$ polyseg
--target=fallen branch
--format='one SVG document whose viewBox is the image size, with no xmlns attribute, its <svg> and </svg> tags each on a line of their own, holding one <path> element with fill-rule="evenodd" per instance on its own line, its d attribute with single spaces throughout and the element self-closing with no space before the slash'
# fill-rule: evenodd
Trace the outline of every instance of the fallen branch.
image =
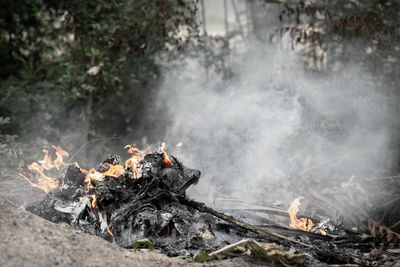
<svg viewBox="0 0 400 267">
<path fill-rule="evenodd" d="M 287 211 L 270 209 L 262 208 L 263 209 L 251 208 L 240 208 L 236 209 L 227 209 L 223 211 L 238 211 L 257 212 L 262 213 L 275 215 L 289 218 L 289 215 Z M 309 216 L 302 214 L 297 214 L 298 217 L 306 217 L 310 219 L 315 223 L 319 223 L 320 221 L 319 219 Z"/>
<path fill-rule="evenodd" d="M 190 206 L 196 209 L 201 212 L 206 212 L 216 217 L 229 222 L 247 230 L 251 231 L 258 234 L 282 240 L 299 245 L 304 247 L 313 248 L 313 246 L 305 243 L 288 238 L 279 234 L 274 233 L 266 231 L 254 226 L 241 221 L 234 218 L 225 214 L 218 212 L 208 207 L 204 204 L 187 198 L 180 195 L 176 195 L 180 202 Z"/>
<path fill-rule="evenodd" d="M 378 222 L 372 221 L 374 220 L 369 219 L 368 222 L 368 228 L 370 231 L 371 235 L 375 238 L 387 238 L 385 239 L 389 242 L 395 239 L 398 240 L 400 240 L 400 234 L 391 230 L 391 229 L 383 225 L 382 225 Z"/>
</svg>

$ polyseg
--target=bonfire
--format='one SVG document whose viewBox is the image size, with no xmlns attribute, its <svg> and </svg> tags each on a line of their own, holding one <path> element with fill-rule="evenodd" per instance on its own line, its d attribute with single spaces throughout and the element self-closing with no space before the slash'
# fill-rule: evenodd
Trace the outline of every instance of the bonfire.
<svg viewBox="0 0 400 267">
<path fill-rule="evenodd" d="M 200 180 L 201 171 L 185 167 L 180 160 L 166 152 L 164 143 L 155 151 L 149 148 L 140 151 L 135 145 L 124 146 L 129 156 L 124 162 L 119 155 L 110 155 L 96 168 L 85 170 L 76 163 L 68 164 L 63 161 L 70 155 L 59 146 L 52 146 L 51 150 L 44 150 L 44 159 L 30 165 L 19 175 L 31 185 L 44 191 L 47 195 L 41 200 L 26 206 L 27 210 L 55 223 L 65 222 L 77 230 L 95 235 L 126 248 L 155 247 L 170 256 L 192 255 L 196 261 L 205 261 L 248 254 L 253 254 L 262 258 L 288 264 L 325 262 L 330 263 L 355 263 L 365 265 L 375 265 L 377 261 L 363 257 L 363 253 L 375 249 L 376 245 L 371 237 L 349 231 L 336 224 L 331 220 L 322 220 L 298 215 L 303 196 L 296 198 L 291 204 L 287 211 L 273 211 L 288 218 L 288 227 L 279 227 L 275 225 L 253 225 L 222 212 L 211 208 L 186 196 L 186 189 Z M 52 170 L 61 176 L 52 178 L 46 173 Z M 61 174 L 66 169 L 65 175 Z"/>
</svg>

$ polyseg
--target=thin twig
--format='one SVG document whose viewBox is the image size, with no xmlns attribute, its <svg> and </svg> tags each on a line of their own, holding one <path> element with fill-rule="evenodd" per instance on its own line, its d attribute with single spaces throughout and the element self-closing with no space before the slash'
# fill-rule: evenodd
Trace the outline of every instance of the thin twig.
<svg viewBox="0 0 400 267">
<path fill-rule="evenodd" d="M 393 230 L 393 228 L 398 227 L 396 226 L 400 225 L 400 219 L 399 221 L 392 225 L 393 226 L 388 227 L 388 228 Z"/>
<path fill-rule="evenodd" d="M 275 215 L 289 218 L 289 215 L 287 211 L 279 210 L 264 209 L 248 208 L 238 208 L 236 209 L 227 209 L 227 211 L 240 211 L 257 212 L 262 213 Z M 297 217 L 305 217 L 310 219 L 315 223 L 319 223 L 320 221 L 319 219 L 302 214 L 297 214 Z"/>
<path fill-rule="evenodd" d="M 268 204 L 257 202 L 242 200 L 238 199 L 220 198 L 215 198 L 214 201 L 221 201 L 232 202 L 243 203 L 262 206 L 264 207 L 275 208 L 279 208 L 273 205 L 269 204 Z"/>
<path fill-rule="evenodd" d="M 395 266 L 395 265 L 400 259 L 400 258 L 397 258 L 397 260 L 396 258 L 392 264 L 387 267 L 390 267 Z"/>
<path fill-rule="evenodd" d="M 69 159 L 69 161 L 73 161 L 71 160 L 73 159 L 79 154 L 82 149 L 83 149 L 88 145 L 93 142 L 108 140 L 118 139 L 121 137 L 110 137 L 108 138 L 104 138 L 92 139 L 87 142 L 80 147 L 79 148 Z"/>
<path fill-rule="evenodd" d="M 228 245 L 209 254 L 209 256 L 211 256 L 212 257 L 230 250 L 231 249 L 240 246 L 250 244 L 248 243 L 252 242 L 252 241 L 248 239 L 244 239 L 244 240 L 239 241 L 235 243 Z"/>
</svg>

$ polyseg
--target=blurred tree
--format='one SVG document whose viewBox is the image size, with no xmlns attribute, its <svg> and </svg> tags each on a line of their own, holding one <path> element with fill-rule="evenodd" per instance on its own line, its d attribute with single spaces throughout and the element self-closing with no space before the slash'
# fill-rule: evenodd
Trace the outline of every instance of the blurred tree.
<svg viewBox="0 0 400 267">
<path fill-rule="evenodd" d="M 47 142 L 60 142 L 60 138 L 68 134 L 61 142 L 73 149 L 87 144 L 90 139 L 126 135 L 138 138 L 152 131 L 155 140 L 162 137 L 162 127 L 165 123 L 161 111 L 156 109 L 153 101 L 161 75 L 161 66 L 170 67 L 172 61 L 180 56 L 187 56 L 181 50 L 193 46 L 202 46 L 197 51 L 214 60 L 205 62 L 210 72 L 218 72 L 224 80 L 233 76 L 228 59 L 235 50 L 231 41 L 239 35 L 244 36 L 244 29 L 227 32 L 227 36 L 210 36 L 200 39 L 197 20 L 198 4 L 196 0 L 176 1 L 161 0 L 149 1 L 140 0 L 94 1 L 15 0 L 0 2 L 0 116 L 12 118 L 3 128 L 4 133 L 23 136 L 30 142 L 40 145 Z M 350 1 L 345 4 L 341 1 L 306 1 L 248 0 L 246 14 L 251 14 L 249 30 L 261 41 L 273 40 L 282 35 L 289 35 L 292 47 L 300 52 L 311 69 L 332 72 L 332 67 L 349 58 L 345 53 L 358 53 L 364 64 L 370 71 L 385 69 L 386 73 L 382 78 L 389 91 L 394 91 L 399 78 L 396 71 L 399 66 L 399 50 L 395 43 L 399 41 L 399 18 L 400 3 L 394 0 Z M 261 8 L 262 4 L 273 9 L 278 21 L 271 25 L 271 16 Z M 266 36 L 272 31 L 264 29 L 277 27 L 274 35 Z M 38 140 L 37 128 L 40 132 Z"/>
<path fill-rule="evenodd" d="M 47 1 L 18 0 L 1 2 L 0 25 L 2 30 L 0 38 L 0 60 L 3 65 L 0 69 L 0 79 L 1 95 L 0 107 L 1 113 L 13 118 L 7 129 L 11 133 L 17 133 L 29 139 L 35 138 L 31 131 L 38 127 L 43 127 L 41 137 L 55 141 L 69 128 L 74 125 L 80 129 L 80 145 L 85 146 L 90 138 L 123 134 L 137 129 L 133 126 L 152 104 L 148 101 L 153 95 L 155 86 L 160 77 L 160 66 L 179 56 L 178 51 L 195 44 L 198 36 L 198 26 L 196 20 L 197 4 L 193 1 L 170 1 L 166 0 L 146 1 L 142 0 L 96 1 Z M 162 57 L 162 52 L 168 52 L 168 57 Z"/>
<path fill-rule="evenodd" d="M 306 62 L 314 69 L 332 71 L 331 67 L 338 63 L 342 63 L 349 59 L 358 57 L 370 71 L 382 70 L 384 66 L 389 67 L 387 71 L 396 69 L 393 58 L 399 58 L 399 49 L 395 44 L 400 42 L 400 2 L 395 0 L 374 0 L 348 1 L 344 5 L 343 1 L 305 1 L 301 0 L 296 3 L 283 5 L 279 18 L 282 24 L 275 32 L 275 36 L 289 35 L 292 48 L 302 50 Z M 392 73 L 387 73 L 387 83 L 395 78 Z"/>
</svg>

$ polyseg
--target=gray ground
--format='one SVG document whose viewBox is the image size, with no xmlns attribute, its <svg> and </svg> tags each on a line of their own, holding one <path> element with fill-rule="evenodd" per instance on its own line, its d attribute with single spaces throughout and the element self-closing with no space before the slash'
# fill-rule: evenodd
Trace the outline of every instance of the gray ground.
<svg viewBox="0 0 400 267">
<path fill-rule="evenodd" d="M 0 266 L 183 266 L 189 264 L 195 266 L 244 266 L 270 264 L 267 262 L 257 262 L 244 258 L 239 258 L 202 264 L 176 258 L 170 258 L 158 252 L 152 251 L 138 251 L 128 250 L 106 241 L 98 237 L 76 232 L 66 224 L 54 224 L 13 205 L 12 203 L 0 196 Z"/>
</svg>

